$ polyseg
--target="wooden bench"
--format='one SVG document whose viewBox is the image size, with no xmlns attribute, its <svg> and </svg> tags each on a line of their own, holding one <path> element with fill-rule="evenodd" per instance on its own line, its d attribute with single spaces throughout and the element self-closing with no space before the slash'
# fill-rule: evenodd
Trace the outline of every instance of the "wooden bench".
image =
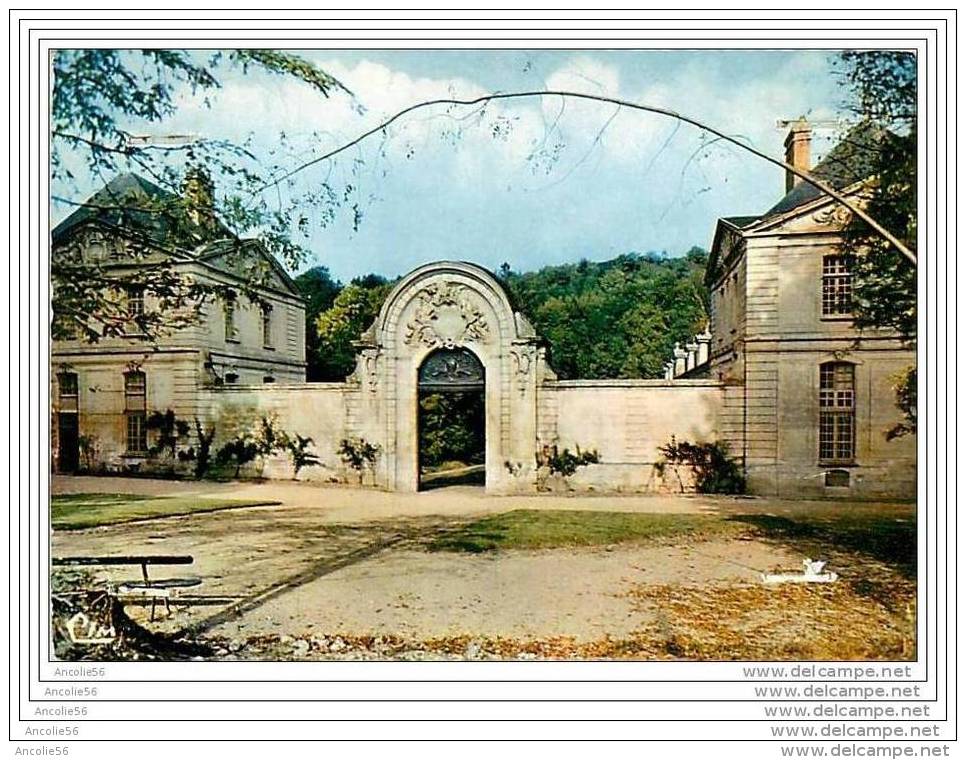
<svg viewBox="0 0 966 760">
<path fill-rule="evenodd" d="M 62 557 L 52 558 L 51 562 L 53 566 L 75 567 L 139 565 L 142 571 L 141 580 L 124 581 L 113 584 L 117 589 L 118 595 L 129 595 L 151 599 L 151 611 L 150 620 L 154 620 L 158 599 L 162 600 L 167 613 L 170 614 L 169 597 L 177 590 L 201 585 L 202 579 L 194 577 L 162 579 L 150 579 L 148 572 L 148 565 L 186 565 L 194 563 L 191 555 L 131 555 L 127 556 Z"/>
</svg>

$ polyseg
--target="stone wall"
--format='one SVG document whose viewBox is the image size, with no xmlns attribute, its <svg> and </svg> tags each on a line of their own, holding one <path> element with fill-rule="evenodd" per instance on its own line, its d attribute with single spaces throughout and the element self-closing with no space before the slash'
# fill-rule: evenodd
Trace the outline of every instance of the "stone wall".
<svg viewBox="0 0 966 760">
<path fill-rule="evenodd" d="M 124 379 L 124 371 L 135 367 L 144 372 L 146 379 L 145 414 L 172 410 L 180 420 L 190 420 L 206 411 L 199 406 L 197 388 L 202 375 L 201 358 L 196 352 L 170 350 L 142 353 L 130 352 L 105 355 L 93 352 L 72 354 L 69 359 L 52 365 L 50 395 L 52 407 L 51 452 L 54 468 L 58 468 L 57 414 L 60 408 L 58 372 L 76 373 L 78 393 L 76 403 L 79 432 L 84 441 L 80 448 L 80 466 L 84 470 L 120 472 L 144 470 L 148 464 L 143 456 L 131 455 L 127 451 Z"/>
<path fill-rule="evenodd" d="M 567 484 L 575 490 L 624 491 L 678 491 L 681 485 L 673 473 L 663 474 L 653 466 L 660 458 L 657 448 L 671 440 L 710 441 L 718 439 L 722 396 L 720 383 L 703 380 L 615 380 L 607 381 L 549 381 L 541 384 L 536 429 L 540 431 L 539 445 L 598 450 L 600 463 L 580 468 Z M 352 383 L 311 383 L 307 384 L 228 386 L 208 389 L 203 395 L 210 423 L 216 427 L 215 450 L 234 435 L 257 426 L 263 416 L 270 417 L 279 429 L 311 437 L 322 466 L 303 469 L 299 480 L 322 482 L 357 482 L 357 474 L 344 466 L 337 453 L 341 439 L 358 434 L 352 411 L 359 403 L 360 388 Z M 293 477 L 290 461 L 281 456 L 249 466 L 245 474 L 284 479 Z M 535 481 L 520 482 L 517 491 L 534 491 Z M 488 464 L 503 469 L 502 461 Z M 371 433 L 367 440 L 379 443 Z M 536 462 L 525 471 L 533 473 Z"/>
<path fill-rule="evenodd" d="M 575 490 L 658 491 L 679 490 L 680 484 L 672 472 L 662 473 L 655 465 L 661 458 L 657 448 L 668 443 L 672 437 L 693 442 L 710 442 L 719 439 L 723 393 L 721 383 L 707 380 L 612 380 L 584 381 L 558 381 L 545 384 L 544 393 L 549 399 L 540 409 L 556 415 L 556 419 L 541 419 L 539 426 L 545 436 L 554 435 L 553 439 L 544 438 L 543 443 L 555 443 L 561 448 L 598 450 L 600 463 L 580 468 L 569 480 Z"/>
<path fill-rule="evenodd" d="M 337 453 L 341 440 L 347 436 L 346 419 L 346 395 L 352 390 L 344 383 L 299 383 L 289 384 L 223 386 L 202 391 L 202 400 L 207 410 L 208 425 L 215 425 L 214 451 L 235 435 L 258 426 L 262 417 L 269 417 L 278 429 L 292 435 L 297 434 L 313 438 L 313 445 L 308 448 L 320 459 L 320 465 L 304 468 L 299 474 L 299 480 L 318 482 L 342 482 L 355 480 L 355 473 L 346 469 Z M 282 454 L 248 467 L 245 474 L 277 479 L 290 479 L 293 475 L 292 464 L 288 457 Z"/>
</svg>

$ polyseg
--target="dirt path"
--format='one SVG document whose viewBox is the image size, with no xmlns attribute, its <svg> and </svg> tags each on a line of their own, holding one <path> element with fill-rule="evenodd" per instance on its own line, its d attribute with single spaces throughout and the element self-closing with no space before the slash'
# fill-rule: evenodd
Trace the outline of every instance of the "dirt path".
<svg viewBox="0 0 966 760">
<path fill-rule="evenodd" d="M 448 488 L 415 495 L 290 483 L 196 483 L 110 478 L 58 478 L 54 483 L 55 491 L 217 495 L 280 500 L 283 505 L 203 513 L 79 531 L 55 531 L 52 540 L 53 555 L 142 554 L 192 554 L 195 564 L 159 576 L 199 575 L 204 580 L 193 605 L 175 605 L 173 614 L 150 625 L 156 630 L 173 632 L 189 627 L 228 639 L 267 636 L 394 635 L 414 640 L 463 635 L 525 639 L 568 635 L 583 642 L 625 636 L 655 622 L 655 609 L 644 609 L 626 595 L 632 587 L 667 584 L 712 589 L 757 583 L 759 572 L 778 567 L 797 568 L 804 557 L 789 544 L 755 540 L 676 541 L 589 549 L 559 549 L 536 552 L 512 551 L 481 555 L 426 551 L 427 544 L 435 537 L 483 514 L 519 509 L 611 510 L 629 512 L 737 514 L 755 513 L 774 519 L 806 512 L 813 516 L 857 515 L 868 510 L 904 521 L 916 519 L 911 505 L 822 503 L 701 497 L 607 496 L 581 497 L 555 496 L 487 497 L 477 488 Z M 98 573 L 115 581 L 137 575 L 137 568 L 116 568 Z M 145 621 L 147 611 L 131 607 L 132 618 Z"/>
<path fill-rule="evenodd" d="M 427 516 L 460 517 L 504 512 L 516 509 L 553 509 L 661 513 L 719 514 L 760 513 L 784 515 L 805 511 L 833 513 L 844 509 L 856 513 L 864 511 L 910 513 L 909 504 L 785 500 L 766 498 L 665 494 L 658 495 L 640 494 L 540 494 L 517 496 L 488 496 L 481 487 L 460 486 L 415 493 L 397 493 L 378 490 L 284 481 L 212 483 L 129 478 L 55 476 L 52 481 L 52 493 L 132 493 L 149 495 L 216 496 L 244 499 L 280 501 L 284 508 L 297 508 L 310 515 L 313 522 L 349 524 Z"/>
<path fill-rule="evenodd" d="M 56 531 L 52 539 L 52 556 L 132 554 L 190 554 L 194 559 L 193 565 L 152 571 L 152 578 L 198 576 L 204 580 L 196 593 L 189 594 L 191 605 L 175 604 L 173 615 L 150 624 L 162 632 L 197 626 L 206 627 L 208 619 L 225 617 L 233 607 L 257 616 L 259 606 L 265 601 L 351 562 L 358 562 L 402 542 L 419 542 L 461 522 L 436 518 L 414 518 L 377 522 L 358 527 L 321 524 L 315 511 L 294 507 L 259 507 L 189 515 L 75 531 Z M 136 578 L 139 568 L 120 566 L 96 570 L 95 578 L 117 582 Z M 147 611 L 132 606 L 131 616 L 142 623 L 146 619 Z"/>
<path fill-rule="evenodd" d="M 790 553 L 756 541 L 714 541 L 682 546 L 649 545 L 595 550 L 560 550 L 473 555 L 398 550 L 352 565 L 305 584 L 268 602 L 256 613 L 211 629 L 213 634 L 235 637 L 286 633 L 292 636 L 389 634 L 419 640 L 466 634 L 473 636 L 532 638 L 567 635 L 585 641 L 628 635 L 652 619 L 634 610 L 634 603 L 624 595 L 632 584 L 746 582 L 757 581 L 756 569 L 801 561 Z"/>
</svg>

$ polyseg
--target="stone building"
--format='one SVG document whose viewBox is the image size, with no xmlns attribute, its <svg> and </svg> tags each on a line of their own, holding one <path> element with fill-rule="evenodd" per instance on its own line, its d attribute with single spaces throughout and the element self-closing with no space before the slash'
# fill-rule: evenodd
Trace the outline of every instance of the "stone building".
<svg viewBox="0 0 966 760">
<path fill-rule="evenodd" d="M 192 245 L 176 244 L 160 211 L 174 196 L 142 178 L 130 174 L 117 177 L 54 228 L 51 237 L 51 258 L 72 257 L 100 267 L 110 278 L 121 279 L 164 258 L 173 262 L 172 269 L 187 280 L 210 282 L 241 290 L 243 273 L 262 267 L 257 307 L 240 294 L 233 300 L 212 300 L 204 306 L 201 320 L 149 341 L 139 334 L 137 316 L 153 308 L 152 296 L 136 285 L 116 295 L 131 320 L 118 332 L 91 343 L 80 334 L 51 342 L 52 453 L 56 469 L 68 473 L 82 466 L 128 471 L 146 467 L 146 454 L 155 434 L 146 427 L 151 413 L 171 410 L 183 421 L 205 416 L 207 409 L 202 407 L 201 388 L 220 385 L 304 382 L 305 375 L 304 302 L 285 270 L 254 241 L 240 241 L 213 220 L 196 219 Z M 135 211 L 122 221 L 119 217 L 119 200 Z M 211 194 L 202 177 L 195 176 L 200 192 Z"/>
<path fill-rule="evenodd" d="M 893 388 L 895 374 L 916 364 L 915 351 L 888 331 L 857 331 L 850 318 L 851 277 L 837 248 L 848 211 L 807 184 L 788 177 L 785 196 L 764 214 L 718 220 L 706 275 L 713 298 L 709 330 L 678 349 L 662 380 L 559 380 L 547 362 L 545 347 L 524 315 L 515 312 L 498 281 L 483 268 L 466 262 L 441 261 L 421 266 L 396 283 L 374 323 L 359 341 L 356 370 L 344 383 L 304 382 L 303 305 L 282 269 L 266 294 L 272 299 L 270 339 L 263 315 L 244 308 L 211 311 L 203 322 L 152 348 L 130 337 L 92 346 L 60 342 L 53 350 L 55 428 L 96 436 L 104 445 L 98 456 L 113 464 L 140 463 L 146 443 L 139 426 L 145 410 L 173 409 L 180 417 L 197 417 L 216 428 L 221 442 L 268 417 L 288 433 L 311 437 L 320 464 L 302 471 L 300 478 L 325 482 L 355 481 L 338 451 L 343 441 L 366 442 L 376 454 L 361 479 L 377 487 L 408 492 L 421 488 L 419 397 L 425 391 L 481 394 L 485 432 L 485 485 L 493 493 L 533 493 L 545 472 L 546 455 L 555 447 L 596 451 L 600 459 L 569 478 L 572 488 L 629 491 L 676 490 L 681 482 L 662 463 L 658 448 L 671 440 L 724 441 L 745 469 L 751 493 L 791 497 L 912 498 L 916 490 L 916 437 L 886 440 L 885 432 L 900 420 Z M 90 256 L 123 231 L 69 218 L 54 231 L 55 254 L 72 246 Z M 856 199 L 870 180 L 867 172 L 835 150 L 812 171 Z M 219 242 L 212 241 L 184 254 L 183 266 L 194 274 L 232 282 L 231 268 L 219 265 Z M 809 168 L 809 125 L 796 123 L 786 143 L 789 163 Z M 280 456 L 257 464 L 266 477 L 292 478 L 292 463 Z M 55 452 L 55 467 L 70 469 L 62 444 Z"/>
<path fill-rule="evenodd" d="M 852 212 L 788 171 L 783 198 L 763 214 L 719 219 L 715 230 L 706 279 L 712 294 L 709 361 L 694 370 L 680 356 L 668 377 L 692 377 L 699 373 L 722 382 L 722 406 L 740 413 L 729 416 L 733 427 L 719 431 L 744 462 L 751 492 L 786 496 L 913 497 L 916 492 L 916 436 L 887 440 L 885 432 L 900 421 L 894 388 L 898 374 L 917 364 L 916 351 L 887 329 L 856 329 L 851 318 L 852 278 L 838 245 Z M 792 123 L 786 142 L 786 163 L 810 171 L 859 204 L 873 179 L 850 135 L 813 168 L 810 164 L 811 128 L 805 120 Z M 695 346 L 687 346 L 679 354 L 692 357 Z"/>
</svg>

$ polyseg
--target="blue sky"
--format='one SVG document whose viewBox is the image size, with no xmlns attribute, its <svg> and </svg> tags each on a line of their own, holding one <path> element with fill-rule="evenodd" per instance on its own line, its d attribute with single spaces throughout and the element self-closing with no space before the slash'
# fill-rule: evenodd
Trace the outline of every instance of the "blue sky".
<svg viewBox="0 0 966 760">
<path fill-rule="evenodd" d="M 384 140 L 377 136 L 336 162 L 315 166 L 298 175 L 298 189 L 311 190 L 327 179 L 340 186 L 349 181 L 365 217 L 355 231 L 347 214 L 312 237 L 312 259 L 301 268 L 324 263 L 340 280 L 371 272 L 397 276 L 427 261 L 448 258 L 471 260 L 493 269 L 506 261 L 519 270 L 586 258 L 599 261 L 630 251 L 664 250 L 677 256 L 693 245 L 709 246 L 716 217 L 764 211 L 783 194 L 783 171 L 735 147 L 709 140 L 698 130 L 661 116 L 548 97 L 492 104 L 481 118 L 458 119 L 470 111 L 420 111 L 394 126 Z M 389 114 L 419 100 L 446 96 L 472 97 L 495 91 L 554 88 L 612 96 L 677 110 L 780 157 L 784 135 L 775 120 L 802 116 L 824 120 L 841 117 L 845 95 L 831 69 L 829 51 L 409 50 L 299 51 L 334 75 L 356 94 L 323 99 L 304 84 L 261 73 L 221 71 L 222 88 L 213 95 L 209 109 L 187 91 L 179 97 L 180 111 L 170 120 L 143 130 L 161 134 L 186 131 L 212 138 L 251 139 L 256 154 L 270 152 L 281 130 L 307 157 L 351 139 Z M 818 131 L 814 149 L 818 157 L 829 147 L 834 131 Z M 54 207 L 55 222 L 66 210 Z"/>
</svg>

